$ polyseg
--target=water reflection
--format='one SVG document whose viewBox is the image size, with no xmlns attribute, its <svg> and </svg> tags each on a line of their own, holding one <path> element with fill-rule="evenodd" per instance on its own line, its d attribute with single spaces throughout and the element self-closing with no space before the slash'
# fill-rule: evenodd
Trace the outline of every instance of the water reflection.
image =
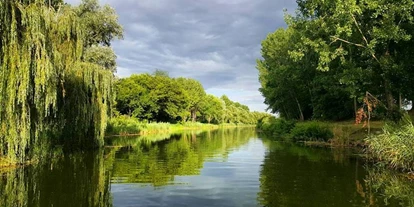
<svg viewBox="0 0 414 207">
<path fill-rule="evenodd" d="M 361 189 L 362 194 L 372 203 L 376 202 L 372 194 L 377 194 L 381 195 L 382 202 L 390 206 L 395 206 L 414 207 L 414 182 L 412 177 L 406 174 L 397 173 L 397 172 L 381 168 L 372 167 L 367 169 L 368 173 L 365 180 L 365 188 Z"/>
<path fill-rule="evenodd" d="M 160 134 L 141 137 L 119 137 L 108 139 L 105 150 L 92 153 L 80 153 L 56 157 L 50 161 L 14 170 L 0 172 L 0 206 L 126 206 L 345 206 L 414 206 L 414 184 L 408 176 L 385 170 L 367 166 L 349 150 L 311 148 L 287 143 L 270 141 L 266 139 L 257 139 L 254 130 L 248 129 L 231 129 L 202 132 L 189 132 L 178 134 Z"/>
<path fill-rule="evenodd" d="M 115 153 L 112 153 L 114 157 L 112 169 L 113 175 L 112 182 L 119 183 L 140 183 L 149 184 L 155 186 L 174 184 L 174 176 L 199 175 L 204 162 L 209 159 L 213 158 L 218 161 L 226 158 L 231 149 L 239 147 L 247 143 L 250 138 L 254 137 L 254 131 L 251 129 L 229 129 L 227 130 L 221 130 L 202 132 L 190 132 L 173 135 L 168 139 L 156 142 L 151 142 L 144 137 L 135 138 L 135 141 L 123 142 L 119 140 L 113 142 L 124 147 L 117 148 Z"/>
<path fill-rule="evenodd" d="M 111 201 L 109 183 L 109 177 L 104 168 L 103 157 L 102 151 L 93 153 L 80 153 L 56 158 L 52 161 L 34 165 L 28 167 L 1 173 L 0 186 L 0 206 L 12 206 L 14 207 L 27 206 L 111 206 Z"/>
<path fill-rule="evenodd" d="M 362 198 L 356 194 L 355 180 L 362 180 L 364 176 L 363 168 L 350 159 L 339 160 L 334 161 L 332 151 L 312 148 L 308 148 L 292 144 L 277 142 L 270 142 L 268 145 L 268 152 L 265 156 L 260 179 L 261 185 L 261 189 L 258 195 L 259 201 L 263 206 L 301 206 L 305 204 L 308 206 L 352 206 L 352 204 L 359 204 L 363 202 Z"/>
<path fill-rule="evenodd" d="M 264 139 L 268 149 L 262 168 L 260 178 L 260 191 L 258 194 L 259 203 L 264 206 L 414 206 L 414 183 L 401 174 L 392 173 L 385 169 L 371 168 L 349 150 L 311 148 L 282 142 L 274 142 Z"/>
</svg>

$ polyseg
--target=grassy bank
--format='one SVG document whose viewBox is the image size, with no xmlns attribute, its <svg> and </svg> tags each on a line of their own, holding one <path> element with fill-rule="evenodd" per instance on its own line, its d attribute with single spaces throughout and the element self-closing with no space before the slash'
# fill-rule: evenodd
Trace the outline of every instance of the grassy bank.
<svg viewBox="0 0 414 207">
<path fill-rule="evenodd" d="M 142 135 L 158 133 L 173 132 L 187 130 L 208 130 L 221 128 L 238 127 L 254 127 L 254 125 L 236 124 L 227 123 L 225 124 L 211 124 L 195 122 L 189 122 L 173 124 L 169 123 L 147 123 L 141 122 L 137 119 L 125 116 L 118 116 L 120 117 L 113 118 L 109 121 L 106 132 L 106 136 L 119 136 L 132 135 Z"/>
<path fill-rule="evenodd" d="M 411 119 L 407 116 L 399 123 L 386 123 L 382 121 L 375 121 L 370 123 L 370 127 L 359 125 L 355 125 L 352 121 L 344 122 L 320 122 L 316 121 L 298 122 L 281 119 L 271 119 L 260 122 L 257 127 L 264 133 L 275 139 L 297 142 L 302 142 L 307 145 L 318 146 L 341 147 L 361 147 L 365 153 L 365 157 L 372 161 L 379 166 L 395 169 L 406 172 L 414 172 L 414 126 Z"/>
<path fill-rule="evenodd" d="M 368 136 L 366 139 L 367 146 L 366 151 L 368 157 L 380 165 L 404 171 L 414 172 L 414 127 L 410 119 L 404 119 L 406 120 L 399 124 L 390 125 L 386 125 L 383 130 L 382 134 Z"/>
</svg>

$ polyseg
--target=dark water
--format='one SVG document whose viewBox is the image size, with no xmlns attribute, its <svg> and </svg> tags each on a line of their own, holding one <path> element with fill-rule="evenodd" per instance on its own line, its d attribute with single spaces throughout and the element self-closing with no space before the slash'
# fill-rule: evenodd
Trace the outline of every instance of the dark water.
<svg viewBox="0 0 414 207">
<path fill-rule="evenodd" d="M 372 167 L 366 167 L 362 160 L 347 150 L 310 148 L 287 143 L 271 141 L 265 138 L 261 138 L 251 129 L 237 129 L 172 135 L 170 139 L 165 139 L 170 135 L 159 135 L 143 138 L 114 138 L 107 140 L 108 147 L 101 151 L 92 153 L 81 153 L 57 157 L 51 161 L 11 171 L 0 172 L 0 206 L 184 206 L 400 206 L 414 206 L 414 183 L 403 176 L 384 170 L 379 170 Z"/>
</svg>

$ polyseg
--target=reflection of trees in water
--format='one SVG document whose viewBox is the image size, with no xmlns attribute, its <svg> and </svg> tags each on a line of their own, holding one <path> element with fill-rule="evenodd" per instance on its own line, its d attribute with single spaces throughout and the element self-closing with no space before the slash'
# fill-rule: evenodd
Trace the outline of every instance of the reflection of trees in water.
<svg viewBox="0 0 414 207">
<path fill-rule="evenodd" d="M 111 202 L 109 182 L 109 175 L 105 171 L 102 156 L 102 152 L 94 153 L 80 153 L 55 159 L 53 162 L 37 164 L 23 168 L 1 173 L 0 184 L 0 206 L 11 206 L 15 207 L 26 206 L 112 206 Z"/>
<path fill-rule="evenodd" d="M 373 167 L 366 170 L 368 171 L 367 175 L 365 179 L 365 188 L 362 188 L 361 192 L 366 195 L 367 200 L 369 198 L 370 202 L 379 202 L 384 203 L 389 206 L 395 206 L 414 207 L 414 181 L 406 174 L 397 173 L 397 172 L 381 168 Z M 375 199 L 373 198 L 372 194 L 379 195 L 379 197 Z"/>
<path fill-rule="evenodd" d="M 121 182 L 125 181 L 139 183 L 148 183 L 155 186 L 164 185 L 173 180 L 175 175 L 195 175 L 199 174 L 205 160 L 212 157 L 218 157 L 226 158 L 230 149 L 239 147 L 247 143 L 250 138 L 254 136 L 254 129 L 231 129 L 225 130 L 211 131 L 199 133 L 188 133 L 172 135 L 171 139 L 164 139 L 159 136 L 154 139 L 154 137 L 136 140 L 120 139 L 111 141 L 116 146 L 128 146 L 126 147 L 109 147 L 101 151 L 93 153 L 78 153 L 59 157 L 54 160 L 0 173 L 0 206 L 20 207 L 25 206 L 80 206 L 112 206 L 110 191 L 110 178 L 113 174 L 117 180 L 122 178 Z M 156 143 L 149 140 L 157 140 Z"/>
<path fill-rule="evenodd" d="M 275 142 L 263 139 L 269 150 L 265 157 L 261 172 L 260 182 L 261 184 L 258 196 L 259 203 L 265 206 L 312 206 L 414 206 L 414 182 L 402 175 L 385 169 L 381 169 L 370 167 L 364 167 L 359 159 L 355 158 L 349 156 L 349 152 L 343 150 L 310 148 L 289 143 Z"/>
<path fill-rule="evenodd" d="M 254 137 L 254 130 L 247 128 L 238 128 L 236 129 L 226 129 L 196 133 L 192 132 L 173 135 L 170 139 L 156 142 L 137 142 L 132 145 L 128 144 L 128 147 L 114 148 L 117 152 L 112 154 L 112 170 L 114 182 L 145 183 L 160 186 L 170 184 L 176 175 L 198 175 L 206 159 L 215 157 L 227 158 L 230 149 L 237 148 L 247 143 L 250 138 Z"/>
<path fill-rule="evenodd" d="M 266 206 L 349 206 L 355 204 L 360 204 L 364 201 L 355 191 L 355 180 L 360 180 L 363 176 L 362 166 L 358 165 L 354 165 L 353 161 L 348 159 L 344 160 L 339 160 L 343 155 L 335 154 L 340 152 L 336 152 L 326 149 L 311 148 L 288 143 L 276 142 L 271 142 L 264 139 L 264 143 L 268 146 L 269 151 L 267 152 L 262 166 L 260 180 L 260 190 L 258 194 L 258 200 L 261 205 Z"/>
</svg>

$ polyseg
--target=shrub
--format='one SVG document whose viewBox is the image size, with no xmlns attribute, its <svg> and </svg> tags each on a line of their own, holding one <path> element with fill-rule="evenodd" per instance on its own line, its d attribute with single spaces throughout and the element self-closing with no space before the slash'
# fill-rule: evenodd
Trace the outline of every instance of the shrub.
<svg viewBox="0 0 414 207">
<path fill-rule="evenodd" d="M 312 121 L 308 122 L 297 123 L 295 126 L 291 131 L 289 136 L 292 140 L 297 141 L 327 141 L 332 138 L 333 138 L 333 133 L 332 131 L 327 124 L 321 122 Z"/>
<path fill-rule="evenodd" d="M 258 128 L 267 134 L 273 135 L 279 137 L 284 137 L 289 134 L 291 130 L 295 127 L 295 123 L 294 121 L 286 120 L 282 118 L 266 117 L 266 118 L 260 121 L 257 126 Z"/>
<path fill-rule="evenodd" d="M 291 133 L 291 131 L 295 126 L 295 122 L 293 121 L 283 119 L 279 118 L 280 119 L 275 119 L 275 121 L 270 124 L 270 129 L 272 132 L 272 134 L 280 137 L 284 137 L 290 133 Z"/>
</svg>

